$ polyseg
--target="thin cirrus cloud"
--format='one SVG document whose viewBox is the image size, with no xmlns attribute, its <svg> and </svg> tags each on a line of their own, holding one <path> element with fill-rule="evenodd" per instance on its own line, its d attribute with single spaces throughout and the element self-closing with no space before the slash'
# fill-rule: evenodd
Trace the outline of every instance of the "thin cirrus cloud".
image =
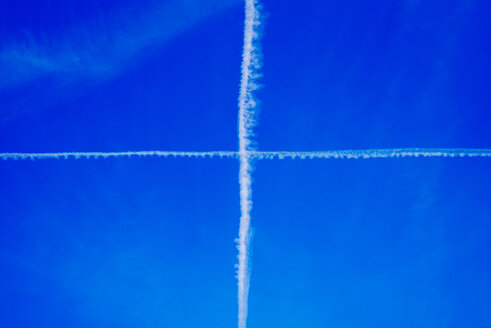
<svg viewBox="0 0 491 328">
<path fill-rule="evenodd" d="M 198 2 L 189 0 L 156 1 L 151 5 L 146 5 L 144 9 L 138 8 L 126 8 L 110 15 L 94 18 L 67 31 L 62 35 L 50 35 L 41 39 L 33 37 L 18 38 L 14 41 L 0 46 L 0 89 L 13 88 L 24 85 L 44 77 L 54 77 L 65 83 L 80 79 L 85 79 L 98 81 L 110 78 L 118 74 L 136 58 L 152 45 L 164 43 L 190 29 L 203 19 L 239 4 L 241 0 L 203 0 Z"/>
</svg>

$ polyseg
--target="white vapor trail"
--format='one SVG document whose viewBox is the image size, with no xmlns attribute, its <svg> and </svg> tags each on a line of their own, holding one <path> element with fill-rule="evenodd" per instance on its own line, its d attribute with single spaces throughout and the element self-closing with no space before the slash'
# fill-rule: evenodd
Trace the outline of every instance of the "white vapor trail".
<svg viewBox="0 0 491 328">
<path fill-rule="evenodd" d="M 247 163 L 250 171 L 250 160 L 257 160 L 300 159 L 363 159 L 386 158 L 421 157 L 491 157 L 491 149 L 449 148 L 401 148 L 399 149 L 377 149 L 355 150 L 313 151 L 264 151 L 246 150 L 245 155 L 248 159 Z M 165 157 L 210 158 L 229 158 L 240 159 L 241 152 L 231 151 L 209 151 L 205 152 L 183 151 L 128 151 L 124 152 L 67 152 L 45 153 L 0 153 L 0 159 L 6 160 L 11 159 L 15 160 L 36 159 L 79 159 L 83 158 L 90 159 L 120 157 Z"/>
<path fill-rule="evenodd" d="M 252 181 L 251 175 L 253 167 L 252 162 L 254 150 L 252 143 L 253 128 L 255 123 L 255 113 L 256 103 L 253 92 L 259 87 L 256 81 L 259 76 L 259 72 L 261 64 L 261 56 L 259 44 L 259 35 L 258 28 L 260 24 L 259 5 L 259 0 L 245 0 L 245 9 L 244 38 L 242 60 L 242 67 L 239 100 L 238 134 L 239 140 L 239 154 L 240 166 L 239 173 L 240 195 L 240 206 L 241 212 L 239 232 L 239 236 L 237 241 L 238 255 L 237 275 L 238 283 L 238 328 L 245 328 L 247 319 L 248 309 L 248 299 L 250 276 L 250 268 L 249 264 L 250 252 L 251 229 L 250 224 L 250 214 L 252 207 L 252 191 L 251 187 Z"/>
<path fill-rule="evenodd" d="M 258 151 L 251 154 L 251 156 L 257 159 L 345 159 L 362 159 L 385 158 L 420 157 L 491 157 L 491 149 L 446 148 L 401 148 L 399 149 L 377 149 L 355 150 L 316 151 L 305 152 L 299 151 Z"/>
<path fill-rule="evenodd" d="M 68 152 L 46 153 L 0 153 L 0 159 L 6 160 L 11 159 L 17 160 L 18 159 L 66 159 L 73 158 L 77 159 L 82 158 L 100 158 L 123 157 L 148 157 L 152 156 L 159 157 L 178 157 L 211 158 L 217 157 L 220 158 L 238 158 L 237 152 L 231 151 L 219 151 L 197 152 L 166 151 L 127 151 L 125 152 Z"/>
</svg>

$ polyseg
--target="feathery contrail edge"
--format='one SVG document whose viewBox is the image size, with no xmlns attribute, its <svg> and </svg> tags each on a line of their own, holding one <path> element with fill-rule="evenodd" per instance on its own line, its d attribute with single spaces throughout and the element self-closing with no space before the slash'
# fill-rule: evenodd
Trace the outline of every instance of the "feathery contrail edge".
<svg viewBox="0 0 491 328">
<path fill-rule="evenodd" d="M 65 152 L 43 153 L 0 153 L 0 159 L 6 160 L 9 159 L 57 159 L 67 159 L 72 158 L 77 159 L 81 158 L 92 159 L 100 158 L 104 159 L 118 157 L 169 157 L 206 158 L 238 158 L 238 152 L 232 151 L 207 151 L 203 152 L 185 151 L 126 151 L 124 152 Z"/>
<path fill-rule="evenodd" d="M 393 149 L 376 149 L 354 150 L 313 151 L 256 151 L 250 155 L 258 160 L 267 159 L 353 159 L 364 159 L 387 158 L 422 157 L 491 157 L 491 149 L 452 148 L 397 148 Z"/>
<path fill-rule="evenodd" d="M 398 148 L 394 149 L 377 149 L 355 150 L 310 151 L 258 151 L 250 150 L 245 152 L 248 161 L 253 160 L 302 159 L 365 159 L 388 158 L 421 157 L 491 157 L 491 149 L 455 148 Z M 173 157 L 177 158 L 181 157 L 190 158 L 227 158 L 240 159 L 240 152 L 234 151 L 207 151 L 203 152 L 195 151 L 127 151 L 123 152 L 65 152 L 43 153 L 0 153 L 0 159 L 6 160 L 11 159 L 16 160 L 29 159 L 33 160 L 38 159 L 79 159 L 83 158 L 88 159 L 123 157 Z"/>
<path fill-rule="evenodd" d="M 259 9 L 259 0 L 245 0 L 244 40 L 242 59 L 240 91 L 239 96 L 238 130 L 240 167 L 239 172 L 240 198 L 240 207 L 239 236 L 237 240 L 238 256 L 237 272 L 238 300 L 238 328 L 246 328 L 246 324 L 248 312 L 248 300 L 250 277 L 250 242 L 251 238 L 250 215 L 252 207 L 252 175 L 253 166 L 251 153 L 255 152 L 252 144 L 253 128 L 255 124 L 255 113 L 256 103 L 253 92 L 258 88 L 256 80 L 259 76 L 261 54 L 260 53 L 258 28 L 260 24 Z"/>
</svg>

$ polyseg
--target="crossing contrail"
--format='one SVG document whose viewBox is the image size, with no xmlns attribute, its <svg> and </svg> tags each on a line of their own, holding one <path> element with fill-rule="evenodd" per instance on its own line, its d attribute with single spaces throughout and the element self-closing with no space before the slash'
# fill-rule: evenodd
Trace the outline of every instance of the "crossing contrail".
<svg viewBox="0 0 491 328">
<path fill-rule="evenodd" d="M 238 151 L 145 151 L 99 152 L 6 153 L 0 153 L 0 159 L 6 160 L 75 159 L 97 159 L 141 157 L 192 158 L 203 158 L 234 159 L 239 160 L 240 210 L 239 235 L 237 239 L 238 259 L 237 269 L 238 303 L 238 328 L 246 328 L 248 312 L 248 300 L 250 280 L 250 255 L 252 195 L 252 175 L 255 160 L 311 159 L 363 159 L 421 157 L 441 157 L 450 158 L 473 157 L 491 157 L 491 149 L 445 148 L 412 148 L 312 151 L 257 151 L 253 143 L 256 109 L 257 105 L 254 93 L 259 87 L 257 80 L 260 76 L 261 62 L 260 36 L 259 29 L 261 23 L 260 12 L 261 0 L 245 0 L 244 40 L 242 58 L 240 90 L 238 101 Z M 118 73 L 129 59 L 128 55 L 118 54 L 119 45 L 125 45 L 130 56 L 141 52 L 139 48 L 145 48 L 158 41 L 166 40 L 185 29 L 174 22 L 169 23 L 165 20 L 146 19 L 149 23 L 143 34 L 137 29 L 130 33 L 115 33 L 114 41 L 110 48 L 114 50 L 113 59 L 107 60 L 106 56 L 98 57 L 88 53 L 74 51 L 77 56 L 60 48 L 51 50 L 55 56 L 45 56 L 42 46 L 19 50 L 14 46 L 12 50 L 0 52 L 0 68 L 3 60 L 6 64 L 7 71 L 12 77 L 3 81 L 0 77 L 0 87 L 26 83 L 41 75 L 57 72 L 64 76 L 108 78 Z M 192 1 L 175 0 L 157 14 L 172 17 L 174 12 L 181 12 L 192 4 Z M 207 13 L 200 9 L 191 17 L 184 17 L 189 21 L 186 26 L 198 21 Z M 20 74 L 11 70 L 9 63 L 14 63 L 25 68 Z M 225 7 L 224 0 L 214 0 L 210 3 L 218 8 Z M 163 29 L 161 24 L 171 24 L 171 29 Z M 101 43 L 97 48 L 105 49 L 106 45 Z M 227 0 L 231 3 L 236 0 Z"/>
<path fill-rule="evenodd" d="M 241 213 L 239 226 L 239 236 L 237 241 L 238 255 L 237 275 L 238 283 L 238 328 L 245 328 L 247 319 L 248 309 L 248 299 L 250 276 L 249 253 L 251 235 L 250 220 L 250 214 L 252 207 L 251 190 L 252 179 L 251 175 L 253 168 L 252 164 L 254 148 L 252 144 L 253 129 L 255 122 L 255 115 L 256 103 L 253 92 L 259 87 L 256 81 L 260 74 L 261 58 L 258 28 L 260 24 L 259 5 L 259 0 L 245 0 L 245 9 L 244 39 L 242 59 L 240 92 L 239 97 L 238 135 L 239 139 L 239 154 L 240 166 L 239 173 L 240 195 L 240 205 Z"/>
<path fill-rule="evenodd" d="M 183 151 L 185 152 L 177 151 L 128 151 L 124 152 L 66 152 L 44 153 L 0 153 L 0 159 L 6 160 L 9 159 L 29 159 L 33 160 L 38 159 L 67 159 L 72 158 L 76 159 L 83 158 L 89 159 L 98 158 L 129 157 L 149 157 L 153 156 L 158 157 L 168 157 L 215 158 L 215 157 L 222 158 L 238 158 L 238 152 L 230 151 L 207 151 L 203 152 Z"/>
<path fill-rule="evenodd" d="M 491 149 L 453 148 L 399 148 L 395 149 L 377 149 L 355 150 L 310 151 L 259 151 L 251 150 L 245 151 L 245 156 L 250 160 L 307 159 L 364 159 L 387 158 L 420 157 L 491 157 Z M 17 160 L 29 159 L 33 160 L 42 159 L 95 159 L 99 158 L 103 159 L 117 157 L 173 157 L 177 158 L 181 157 L 194 158 L 227 158 L 240 159 L 240 152 L 234 151 L 207 151 L 203 152 L 195 151 L 128 151 L 124 152 L 66 152 L 44 153 L 0 153 L 0 159 L 6 160 L 10 159 Z"/>
</svg>

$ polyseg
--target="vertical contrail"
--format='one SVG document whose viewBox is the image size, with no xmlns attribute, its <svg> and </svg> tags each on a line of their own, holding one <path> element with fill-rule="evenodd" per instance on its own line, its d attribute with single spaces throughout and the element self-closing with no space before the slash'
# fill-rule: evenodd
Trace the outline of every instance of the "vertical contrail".
<svg viewBox="0 0 491 328">
<path fill-rule="evenodd" d="M 245 328 L 246 324 L 248 309 L 248 297 L 250 276 L 249 259 L 249 251 L 251 235 L 250 224 L 250 214 L 252 206 L 251 193 L 251 188 L 252 154 L 254 149 L 251 143 L 252 131 L 255 121 L 254 117 L 256 104 L 253 93 L 258 87 L 255 80 L 259 77 L 260 61 L 259 35 L 258 28 L 260 23 L 259 12 L 258 8 L 259 4 L 257 0 L 245 0 L 245 7 L 244 42 L 242 60 L 242 71 L 239 100 L 238 134 L 239 140 L 239 150 L 240 168 L 239 173 L 240 195 L 240 206 L 241 212 L 238 245 L 238 265 L 237 269 L 238 289 L 238 328 Z"/>
</svg>

